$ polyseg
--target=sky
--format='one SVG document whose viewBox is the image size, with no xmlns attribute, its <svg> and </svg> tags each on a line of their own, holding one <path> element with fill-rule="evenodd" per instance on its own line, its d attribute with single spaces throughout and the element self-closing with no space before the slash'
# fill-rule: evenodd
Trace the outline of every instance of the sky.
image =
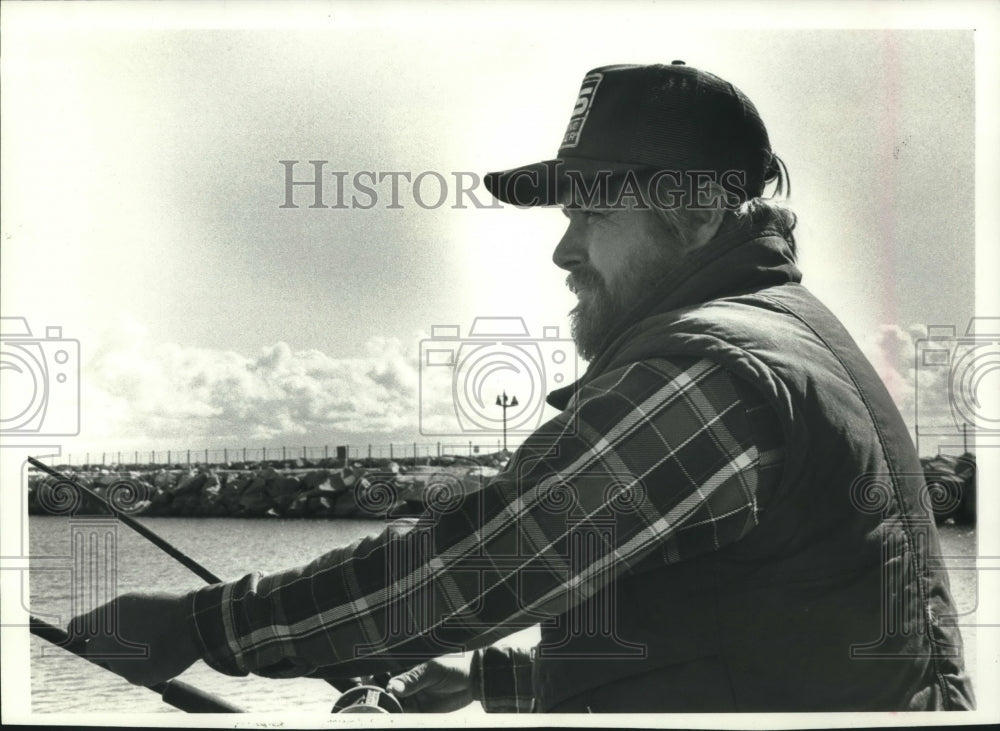
<svg viewBox="0 0 1000 731">
<path fill-rule="evenodd" d="M 976 134 L 976 77 L 989 50 L 960 2 L 947 14 L 916 15 L 912 6 L 805 3 L 782 14 L 778 6 L 661 3 L 285 4 L 282 11 L 240 3 L 3 6 L 1 314 L 25 318 L 46 359 L 58 349 L 44 328 L 57 325 L 71 342 L 69 370 L 79 365 L 79 395 L 46 381 L 48 406 L 40 434 L 78 407 L 80 433 L 57 438 L 63 453 L 150 450 L 498 442 L 501 411 L 492 400 L 504 388 L 520 400 L 509 412 L 512 444 L 553 411 L 540 403 L 545 391 L 581 373 L 585 364 L 573 357 L 567 315 L 575 301 L 550 257 L 566 223 L 559 212 L 492 205 L 482 185 L 463 196 L 457 189 L 483 173 L 554 156 L 586 70 L 606 64 L 684 61 L 730 80 L 754 101 L 790 174 L 804 282 L 838 315 L 881 372 L 911 428 L 919 408 L 944 429 L 920 448 L 931 453 L 958 433 L 948 409 L 948 367 L 914 365 L 914 348 L 931 326 L 954 326 L 962 337 L 972 316 L 989 314 L 976 300 L 976 247 L 995 229 L 995 216 L 982 205 L 984 185 L 995 185 L 996 157 Z M 428 368 L 428 352 L 449 352 L 458 363 L 491 355 L 469 331 L 477 318 L 523 319 L 525 334 L 504 339 L 481 383 L 459 383 L 449 368 Z M 324 208 L 314 208 L 314 188 L 295 185 L 287 207 L 285 179 L 312 180 L 312 161 L 322 161 Z M 8 404 L 32 400 L 8 377 L 3 392 Z M 991 105 L 980 98 L 980 130 Z M 363 173 L 388 173 L 376 184 Z"/>
</svg>

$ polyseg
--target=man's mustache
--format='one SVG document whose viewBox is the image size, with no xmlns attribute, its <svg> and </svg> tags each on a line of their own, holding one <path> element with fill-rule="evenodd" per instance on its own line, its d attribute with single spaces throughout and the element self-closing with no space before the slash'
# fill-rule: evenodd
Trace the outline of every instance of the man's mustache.
<svg viewBox="0 0 1000 731">
<path fill-rule="evenodd" d="M 603 279 L 597 271 L 586 266 L 574 268 L 566 278 L 566 285 L 572 293 L 577 294 L 581 289 L 603 287 L 604 283 Z"/>
</svg>

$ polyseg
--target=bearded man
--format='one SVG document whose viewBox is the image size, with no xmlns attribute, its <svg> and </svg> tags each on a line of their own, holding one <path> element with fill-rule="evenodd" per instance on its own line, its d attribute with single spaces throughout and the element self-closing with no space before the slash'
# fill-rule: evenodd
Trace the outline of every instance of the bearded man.
<svg viewBox="0 0 1000 731">
<path fill-rule="evenodd" d="M 179 673 L 199 658 L 229 674 L 344 676 L 396 672 L 388 687 L 415 709 L 450 710 L 480 699 L 487 710 L 565 712 L 805 711 L 971 709 L 974 703 L 946 574 L 932 560 L 940 551 L 914 446 L 884 386 L 837 319 L 800 284 L 791 214 L 763 195 L 767 186 L 784 190 L 788 179 L 754 104 L 731 83 L 676 61 L 668 66 L 608 66 L 587 73 L 557 158 L 487 176 L 492 195 L 511 204 L 561 206 L 570 224 L 552 256 L 580 301 L 572 313 L 574 340 L 590 366 L 580 380 L 548 395 L 561 413 L 529 437 L 500 475 L 456 506 L 429 512 L 409 530 L 384 532 L 293 570 L 212 586 L 175 596 L 128 595 L 95 612 L 117 611 L 120 636 L 150 645 L 149 662 L 115 661 L 111 667 L 135 682 L 154 683 Z M 532 623 L 541 625 L 541 642 L 529 653 L 499 646 L 497 640 Z M 112 650 L 114 638 L 92 636 L 94 649 Z"/>
</svg>

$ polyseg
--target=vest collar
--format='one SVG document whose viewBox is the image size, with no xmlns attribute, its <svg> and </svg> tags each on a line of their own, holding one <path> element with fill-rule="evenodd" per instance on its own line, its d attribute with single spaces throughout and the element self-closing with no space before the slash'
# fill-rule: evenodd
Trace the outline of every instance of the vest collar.
<svg viewBox="0 0 1000 731">
<path fill-rule="evenodd" d="M 747 221 L 731 218 L 728 223 L 710 243 L 684 260 L 680 266 L 667 273 L 652 291 L 625 315 L 606 340 L 598 355 L 589 365 L 582 377 L 572 384 L 552 391 L 546 399 L 549 404 L 561 410 L 565 408 L 576 391 L 608 368 L 622 345 L 643 334 L 645 322 L 655 316 L 724 297 L 758 290 L 784 283 L 801 281 L 801 273 L 795 263 L 790 245 L 770 220 L 756 226 Z"/>
</svg>

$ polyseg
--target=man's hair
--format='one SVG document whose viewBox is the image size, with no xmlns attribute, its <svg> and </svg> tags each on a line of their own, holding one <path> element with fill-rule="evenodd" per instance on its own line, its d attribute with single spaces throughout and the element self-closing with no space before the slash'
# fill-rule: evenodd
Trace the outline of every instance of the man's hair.
<svg viewBox="0 0 1000 731">
<path fill-rule="evenodd" d="M 797 247 L 793 231 L 797 222 L 797 216 L 790 209 L 770 198 L 756 197 L 748 200 L 735 207 L 727 207 L 720 230 L 726 230 L 733 224 L 746 226 L 757 229 L 767 226 L 776 230 L 788 243 L 794 260 L 797 256 Z M 692 220 L 688 210 L 683 207 L 667 207 L 652 204 L 652 209 L 671 236 L 684 250 L 690 247 Z M 725 199 L 726 191 L 716 183 L 709 183 L 704 189 L 708 196 L 722 206 Z"/>
</svg>

